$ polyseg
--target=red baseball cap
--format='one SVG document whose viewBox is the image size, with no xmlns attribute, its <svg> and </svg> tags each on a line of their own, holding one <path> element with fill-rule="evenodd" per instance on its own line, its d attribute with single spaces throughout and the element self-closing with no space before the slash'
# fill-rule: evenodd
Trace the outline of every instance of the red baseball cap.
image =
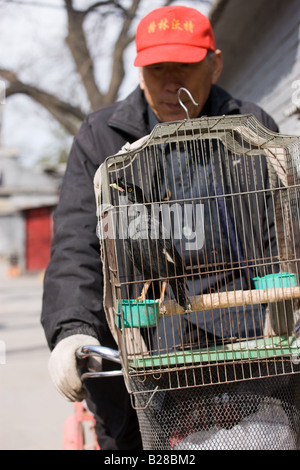
<svg viewBox="0 0 300 470">
<path fill-rule="evenodd" d="M 136 34 L 136 45 L 137 55 L 133 65 L 140 67 L 156 63 L 165 62 L 177 62 L 190 63 L 199 62 L 205 58 L 208 50 L 215 51 L 215 43 L 214 36 L 211 25 L 208 18 L 195 9 L 183 6 L 172 6 L 159 8 L 152 11 L 141 20 L 138 26 Z"/>
</svg>

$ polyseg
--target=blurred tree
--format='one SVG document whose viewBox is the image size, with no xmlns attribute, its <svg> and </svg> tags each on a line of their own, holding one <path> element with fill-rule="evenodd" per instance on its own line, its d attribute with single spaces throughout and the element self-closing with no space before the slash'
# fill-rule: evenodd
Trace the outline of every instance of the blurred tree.
<svg viewBox="0 0 300 470">
<path fill-rule="evenodd" d="M 116 100 L 125 75 L 124 56 L 126 49 L 135 39 L 132 26 L 138 10 L 146 0 L 130 0 L 126 2 L 121 0 L 109 0 L 95 1 L 84 9 L 75 8 L 75 0 L 63 0 L 65 10 L 67 17 L 67 33 L 65 41 L 72 58 L 76 71 L 85 90 L 89 103 L 90 111 L 106 106 Z M 18 72 L 0 67 L 0 77 L 8 83 L 6 91 L 6 98 L 19 93 L 27 95 L 48 110 L 56 121 L 60 123 L 69 134 L 76 134 L 79 125 L 86 115 L 86 111 L 79 106 L 64 100 L 56 94 L 46 91 L 42 87 L 33 85 L 19 78 Z M 100 89 L 96 76 L 93 56 L 85 28 L 86 19 L 95 11 L 105 19 L 110 15 L 117 15 L 122 21 L 113 47 L 111 72 L 109 85 L 105 92 Z M 161 6 L 167 6 L 173 4 L 174 0 L 162 0 Z M 209 2 L 209 0 L 202 0 L 196 4 Z"/>
</svg>

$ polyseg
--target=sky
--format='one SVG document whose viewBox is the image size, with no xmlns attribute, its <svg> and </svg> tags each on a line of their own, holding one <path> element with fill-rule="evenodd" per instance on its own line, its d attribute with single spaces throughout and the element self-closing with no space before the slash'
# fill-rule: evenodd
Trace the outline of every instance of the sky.
<svg viewBox="0 0 300 470">
<path fill-rule="evenodd" d="M 61 0 L 0 0 L 0 67 L 16 70 L 22 80 L 38 85 L 50 92 L 54 90 L 62 99 L 67 97 L 76 104 L 78 99 L 82 107 L 87 110 L 88 105 L 84 91 L 72 72 L 73 66 L 69 53 L 64 43 L 64 39 L 66 32 L 66 17 Z M 15 149 L 24 165 L 29 166 L 38 164 L 41 159 L 46 157 L 51 161 L 55 162 L 60 151 L 64 147 L 69 149 L 72 142 L 72 137 L 68 136 L 43 108 L 24 95 L 16 95 L 5 100 L 0 109 L 0 113 L 2 117 L 1 135 L 1 142 L 2 146 Z M 110 67 L 110 56 L 109 51 L 113 43 L 116 32 L 115 26 L 107 22 L 99 27 L 99 17 L 95 14 L 90 17 L 90 45 L 98 44 L 97 49 L 93 47 L 93 52 L 100 57 L 96 65 L 97 78 L 102 89 L 108 85 L 108 74 L 102 72 Z M 120 91 L 120 99 L 124 98 L 138 83 L 137 71 L 134 67 L 130 66 Z M 144 7 L 139 13 L 140 18 L 151 10 L 162 5 L 162 0 L 144 1 Z M 135 55 L 135 47 L 133 43 L 126 52 L 126 62 L 132 65 Z M 80 7 L 85 7 L 93 3 L 93 0 L 75 0 L 75 6 Z M 202 13 L 207 14 L 209 10 L 209 5 L 206 1 L 202 3 L 197 2 L 198 7 Z M 175 3 L 189 6 L 195 6 L 195 1 L 182 0 Z M 105 33 L 105 42 L 101 39 Z M 125 4 L 130 0 L 122 0 Z"/>
</svg>

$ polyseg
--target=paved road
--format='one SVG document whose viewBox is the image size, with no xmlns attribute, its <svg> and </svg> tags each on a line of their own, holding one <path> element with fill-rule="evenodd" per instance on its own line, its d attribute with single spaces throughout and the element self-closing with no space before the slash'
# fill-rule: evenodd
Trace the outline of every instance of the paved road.
<svg viewBox="0 0 300 470">
<path fill-rule="evenodd" d="M 64 400 L 54 388 L 48 376 L 47 365 L 49 354 L 43 331 L 40 325 L 40 319 L 42 288 L 42 281 L 40 276 L 22 276 L 18 278 L 9 278 L 6 274 L 6 266 L 0 263 L 0 424 L 0 450 L 58 450 L 62 448 L 62 433 L 64 420 L 73 412 L 72 404 Z"/>
</svg>

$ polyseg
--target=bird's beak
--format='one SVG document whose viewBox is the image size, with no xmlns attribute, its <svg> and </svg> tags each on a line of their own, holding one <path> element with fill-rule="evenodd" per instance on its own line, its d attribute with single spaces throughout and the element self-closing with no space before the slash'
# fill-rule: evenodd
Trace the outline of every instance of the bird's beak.
<svg viewBox="0 0 300 470">
<path fill-rule="evenodd" d="M 110 184 L 110 187 L 117 190 L 121 192 L 124 192 L 124 189 L 119 186 L 115 183 L 111 183 L 113 184 Z"/>
</svg>

